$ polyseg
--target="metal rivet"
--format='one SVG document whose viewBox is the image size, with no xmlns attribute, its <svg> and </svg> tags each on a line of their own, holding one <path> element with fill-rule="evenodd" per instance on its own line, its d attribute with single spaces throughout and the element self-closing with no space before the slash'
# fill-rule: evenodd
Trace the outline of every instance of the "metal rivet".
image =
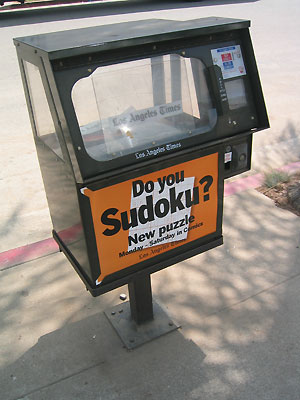
<svg viewBox="0 0 300 400">
<path fill-rule="evenodd" d="M 169 325 L 170 327 L 174 325 L 173 322 L 169 322 Z"/>
<path fill-rule="evenodd" d="M 237 122 L 236 121 L 232 121 L 233 125 L 237 125 Z"/>
<path fill-rule="evenodd" d="M 59 64 L 62 68 L 63 65 L 63 62 L 61 61 L 60 60 Z"/>
<path fill-rule="evenodd" d="M 123 309 L 121 309 L 120 311 L 119 309 L 119 314 L 123 313 Z"/>
<path fill-rule="evenodd" d="M 251 116 L 251 120 L 254 120 L 256 118 L 253 116 Z"/>
<path fill-rule="evenodd" d="M 77 148 L 80 152 L 81 148 L 79 145 Z"/>
<path fill-rule="evenodd" d="M 125 294 L 120 294 L 119 298 L 121 299 L 119 300 L 125 301 L 127 299 L 127 295 Z"/>
<path fill-rule="evenodd" d="M 113 311 L 112 310 L 111 315 L 115 315 L 116 313 L 117 312 Z"/>
<path fill-rule="evenodd" d="M 35 55 L 37 52 L 37 50 L 34 50 Z"/>
<path fill-rule="evenodd" d="M 155 44 L 153 47 L 153 50 L 157 50 L 155 49 L 157 48 Z"/>
<path fill-rule="evenodd" d="M 183 50 L 181 54 L 184 56 L 185 56 L 186 52 L 184 51 Z"/>
<path fill-rule="evenodd" d="M 92 72 L 92 69 L 88 69 L 88 72 Z"/>
</svg>

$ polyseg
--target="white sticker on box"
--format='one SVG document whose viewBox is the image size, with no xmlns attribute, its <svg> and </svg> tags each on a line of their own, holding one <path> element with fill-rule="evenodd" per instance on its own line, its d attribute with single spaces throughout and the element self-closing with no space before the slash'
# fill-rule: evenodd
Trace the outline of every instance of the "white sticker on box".
<svg viewBox="0 0 300 400">
<path fill-rule="evenodd" d="M 230 162 L 232 159 L 232 152 L 228 152 L 224 154 L 224 163 Z"/>
<path fill-rule="evenodd" d="M 244 75 L 246 75 L 246 71 L 243 59 L 240 45 L 235 45 L 211 50 L 211 53 L 214 65 L 218 65 L 221 69 L 224 81 L 226 79 L 238 77 Z"/>
</svg>

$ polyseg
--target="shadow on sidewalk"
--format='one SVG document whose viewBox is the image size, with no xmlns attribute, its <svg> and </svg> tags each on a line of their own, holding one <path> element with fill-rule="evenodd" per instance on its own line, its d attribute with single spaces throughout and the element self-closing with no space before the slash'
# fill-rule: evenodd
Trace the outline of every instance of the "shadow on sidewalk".
<svg viewBox="0 0 300 400">
<path fill-rule="evenodd" d="M 270 130 L 266 134 L 258 135 L 254 135 L 253 142 L 253 153 L 252 166 L 258 171 L 266 172 L 267 170 L 293 162 L 300 160 L 300 134 L 299 127 L 291 120 L 288 119 L 284 127 L 281 131 L 279 135 L 274 135 L 273 139 Z"/>
<path fill-rule="evenodd" d="M 60 253 L 1 273 L 1 363 L 0 384 L 2 397 L 8 400 L 72 399 L 137 400 L 157 399 L 192 400 L 247 400 L 271 398 L 275 400 L 297 400 L 300 388 L 298 373 L 300 366 L 300 319 L 299 306 L 300 298 L 299 243 L 300 219 L 293 214 L 275 207 L 271 201 L 255 191 L 248 191 L 225 199 L 224 228 L 225 245 L 154 274 L 152 278 L 154 298 L 168 309 L 170 316 L 179 322 L 182 328 L 130 352 L 126 351 L 102 312 L 116 302 L 119 289 L 95 299 L 85 292 L 81 282 Z"/>
<path fill-rule="evenodd" d="M 199 370 L 205 356 L 199 348 L 191 340 L 186 340 L 179 331 L 174 332 L 131 352 L 125 350 L 104 315 L 100 313 L 75 323 L 69 324 L 60 329 L 45 335 L 17 361 L 1 371 L 1 375 L 4 380 L 1 391 L 7 394 L 6 400 L 21 398 L 36 399 L 46 398 L 72 400 L 76 398 L 85 399 L 160 399 L 165 397 L 168 392 L 171 398 L 184 398 L 188 387 L 190 391 L 206 381 L 205 375 L 199 378 Z M 185 385 L 182 381 L 188 368 L 190 379 Z"/>
<path fill-rule="evenodd" d="M 15 227 L 18 223 L 18 220 L 21 213 L 24 208 L 24 206 L 20 201 L 10 214 L 5 220 L 4 222 L 1 222 L 0 227 L 0 240 L 10 234 L 10 233 Z"/>
</svg>

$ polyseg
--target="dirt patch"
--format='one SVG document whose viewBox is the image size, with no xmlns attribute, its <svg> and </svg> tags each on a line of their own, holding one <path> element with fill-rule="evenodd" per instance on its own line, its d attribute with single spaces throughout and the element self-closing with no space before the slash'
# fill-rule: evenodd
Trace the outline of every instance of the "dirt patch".
<svg viewBox="0 0 300 400">
<path fill-rule="evenodd" d="M 300 170 L 298 172 L 290 176 L 289 182 L 280 183 L 273 187 L 269 188 L 265 186 L 262 186 L 256 189 L 260 192 L 273 200 L 276 206 L 288 210 L 292 212 L 298 216 L 300 216 Z"/>
</svg>

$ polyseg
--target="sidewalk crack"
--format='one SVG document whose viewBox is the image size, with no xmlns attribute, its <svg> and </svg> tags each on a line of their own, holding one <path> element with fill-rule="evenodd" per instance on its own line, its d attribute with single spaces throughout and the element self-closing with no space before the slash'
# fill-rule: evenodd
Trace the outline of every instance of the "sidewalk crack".
<svg viewBox="0 0 300 400">
<path fill-rule="evenodd" d="M 29 396 L 33 394 L 43 390 L 60 383 L 66 380 L 89 370 L 99 366 L 105 363 L 105 361 L 102 361 L 97 363 L 73 373 L 65 376 L 57 380 L 44 385 L 32 390 L 18 397 L 11 399 L 12 400 L 26 400 L 27 396 Z"/>
</svg>

